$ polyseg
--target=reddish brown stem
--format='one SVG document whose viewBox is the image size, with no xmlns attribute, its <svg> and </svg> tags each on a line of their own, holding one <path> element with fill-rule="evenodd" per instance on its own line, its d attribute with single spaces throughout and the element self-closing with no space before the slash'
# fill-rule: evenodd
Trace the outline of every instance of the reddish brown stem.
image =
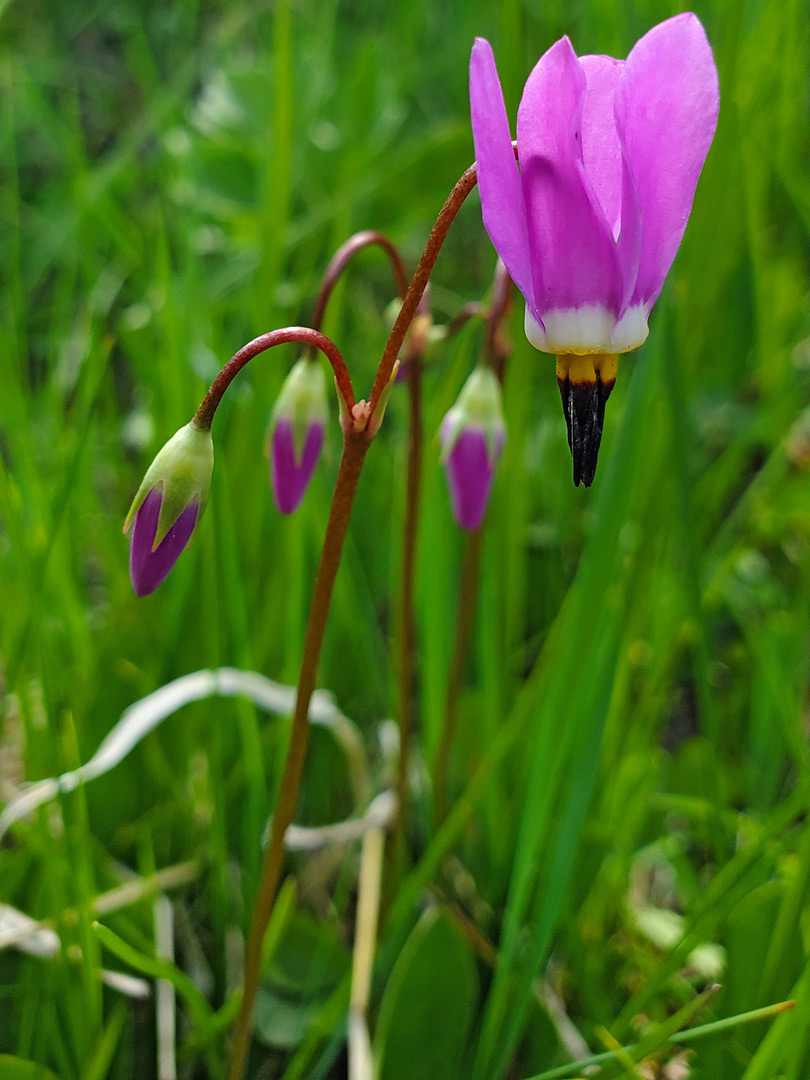
<svg viewBox="0 0 810 1080">
<path fill-rule="evenodd" d="M 492 297 L 487 315 L 487 329 L 484 348 L 484 360 L 494 369 L 499 381 L 503 381 L 505 363 L 511 351 L 511 344 L 503 327 L 511 310 L 513 298 L 512 281 L 502 261 L 498 259 L 493 282 Z"/>
<path fill-rule="evenodd" d="M 229 385 L 242 368 L 259 354 L 277 345 L 293 343 L 305 344 L 318 349 L 324 353 L 332 366 L 338 389 L 345 402 L 350 416 L 355 403 L 354 393 L 348 370 L 340 352 L 333 342 L 317 330 L 311 328 L 294 326 L 268 332 L 247 343 L 224 366 L 210 388 L 193 419 L 193 423 L 204 430 L 209 430 L 216 410 Z"/>
<path fill-rule="evenodd" d="M 421 300 L 440 249 L 458 209 L 477 181 L 474 165 L 459 180 L 439 214 L 380 361 L 369 404 L 363 415 L 365 430 L 347 430 L 344 434 L 344 447 L 329 516 L 310 609 L 290 738 L 269 841 L 263 860 L 257 899 L 246 946 L 244 987 L 231 1050 L 229 1080 L 242 1080 L 250 1041 L 251 1025 L 261 961 L 261 947 L 277 892 L 283 861 L 283 839 L 295 809 L 307 743 L 309 702 L 314 688 L 323 635 L 352 505 L 365 455 L 376 430 L 374 423 L 366 423 L 389 385 L 397 356 Z M 252 341 L 233 357 L 218 376 L 193 420 L 201 427 L 209 427 L 221 397 L 236 374 L 250 359 L 273 345 L 295 341 L 322 349 L 332 364 L 338 386 L 351 418 L 356 403 L 348 372 L 339 352 L 330 340 L 315 329 L 296 327 L 272 332 Z"/>
<path fill-rule="evenodd" d="M 472 301 L 462 307 L 458 313 L 447 323 L 443 330 L 443 334 L 442 341 L 452 337 L 463 328 L 470 319 L 486 314 L 483 307 L 478 301 Z"/>
<path fill-rule="evenodd" d="M 450 755 L 457 725 L 458 701 L 475 608 L 483 532 L 483 525 L 469 535 L 465 554 L 459 591 L 455 634 L 448 672 L 443 722 L 436 754 L 434 772 L 434 824 L 437 829 L 448 815 L 448 779 Z"/>
<path fill-rule="evenodd" d="M 313 328 L 320 330 L 322 325 L 328 300 L 339 278 L 350 261 L 360 250 L 372 245 L 380 246 L 388 257 L 394 275 L 399 296 L 404 299 L 407 292 L 408 282 L 404 264 L 397 248 L 384 234 L 370 229 L 353 235 L 335 253 L 324 274 L 322 284 L 314 305 L 312 323 Z"/>
<path fill-rule="evenodd" d="M 300 783 L 308 735 L 308 714 L 310 701 L 314 688 L 325 626 L 356 489 L 370 439 L 366 433 L 348 432 L 344 437 L 344 446 L 314 586 L 305 639 L 295 707 L 284 768 L 268 843 L 264 855 L 258 892 L 246 946 L 243 994 L 232 1042 L 229 1080 L 242 1080 L 249 1046 L 253 1011 L 260 972 L 262 944 L 278 888 L 284 855 L 284 836 L 294 814 Z"/>
<path fill-rule="evenodd" d="M 453 188 L 433 226 L 425 248 L 398 315 L 385 346 L 369 400 L 370 411 L 372 415 L 380 398 L 390 381 L 394 365 L 397 359 L 408 329 L 413 319 L 449 229 L 460 207 L 477 182 L 477 169 L 474 163 L 464 173 Z"/>
<path fill-rule="evenodd" d="M 446 687 L 444 716 L 434 765 L 434 806 L 435 824 L 437 828 L 443 823 L 448 811 L 448 784 L 449 762 L 457 724 L 458 704 L 465 659 L 468 651 L 476 601 L 484 524 L 469 536 L 459 589 L 456 628 Z M 487 327 L 484 348 L 484 362 L 491 366 L 500 382 L 503 381 L 505 365 L 510 351 L 510 343 L 502 326 L 512 305 L 512 282 L 504 265 L 499 258 L 496 267 L 490 302 L 486 315 Z"/>
<path fill-rule="evenodd" d="M 422 420 L 422 358 L 426 341 L 424 334 L 412 334 L 405 362 L 409 393 L 409 431 L 405 513 L 401 570 L 399 675 L 398 684 L 398 714 L 400 743 L 397 776 L 398 810 L 395 825 L 394 852 L 402 853 L 409 792 L 408 782 L 410 742 L 412 738 L 415 640 L 414 583 L 421 481 L 423 425 Z M 423 294 L 417 307 L 417 316 L 429 317 L 427 289 Z"/>
</svg>

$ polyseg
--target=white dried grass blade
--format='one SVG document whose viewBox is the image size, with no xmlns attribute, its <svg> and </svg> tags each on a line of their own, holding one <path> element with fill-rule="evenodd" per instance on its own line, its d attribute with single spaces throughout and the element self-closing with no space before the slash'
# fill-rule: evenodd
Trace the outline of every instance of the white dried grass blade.
<svg viewBox="0 0 810 1080">
<path fill-rule="evenodd" d="M 45 959 L 53 957 L 60 952 L 61 944 L 58 934 L 51 928 L 39 925 L 34 919 L 10 905 L 0 903 L 0 947 L 15 945 L 20 951 Z M 99 973 L 102 981 L 117 991 L 129 997 L 139 999 L 147 998 L 150 993 L 150 986 L 145 980 L 119 972 L 102 969 Z"/>
<path fill-rule="evenodd" d="M 151 990 L 150 984 L 144 979 L 124 973 L 102 969 L 100 973 L 101 980 L 111 988 L 128 997 L 139 1000 L 145 1000 L 150 996 Z"/>
<path fill-rule="evenodd" d="M 54 930 L 39 926 L 36 920 L 10 905 L 0 903 L 0 944 L 6 938 L 23 952 L 42 957 L 51 957 L 60 951 L 60 939 Z"/>
<path fill-rule="evenodd" d="M 386 790 L 378 795 L 372 802 L 363 816 L 321 826 L 308 827 L 292 824 L 286 829 L 284 841 L 287 850 L 312 851 L 336 844 L 347 844 L 365 836 L 372 829 L 384 830 L 388 825 L 396 809 L 396 797 L 393 792 Z"/>
<path fill-rule="evenodd" d="M 54 798 L 60 792 L 70 792 L 79 785 L 107 773 L 121 762 L 141 740 L 167 718 L 185 705 L 214 696 L 245 696 L 261 708 L 276 715 L 287 715 L 293 711 L 295 700 L 295 688 L 274 682 L 258 673 L 224 668 L 212 671 L 204 670 L 183 676 L 160 688 L 127 708 L 89 761 L 75 770 L 34 783 L 8 804 L 0 814 L 0 841 L 14 823 Z M 313 694 L 309 711 L 310 721 L 331 728 L 347 754 L 354 791 L 359 802 L 365 802 L 368 790 L 368 775 L 362 741 L 353 723 L 339 711 L 329 693 L 320 689 Z"/>
</svg>

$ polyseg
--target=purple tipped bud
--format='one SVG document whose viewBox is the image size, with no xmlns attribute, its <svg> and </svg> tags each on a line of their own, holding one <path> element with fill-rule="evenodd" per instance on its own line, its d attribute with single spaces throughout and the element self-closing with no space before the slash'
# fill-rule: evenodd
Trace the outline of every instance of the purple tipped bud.
<svg viewBox="0 0 810 1080">
<path fill-rule="evenodd" d="M 315 468 L 323 444 L 325 427 L 328 415 L 324 375 L 321 365 L 316 361 L 302 357 L 292 368 L 282 388 L 271 418 L 267 451 L 271 461 L 271 478 L 276 505 L 281 513 L 290 514 L 296 510 L 302 500 Z"/>
<path fill-rule="evenodd" d="M 324 425 L 320 423 L 309 423 L 299 455 L 296 450 L 294 422 L 286 418 L 280 418 L 276 423 L 272 433 L 271 454 L 272 485 L 277 509 L 284 514 L 292 514 L 298 507 L 305 493 L 317 463 L 324 439 Z"/>
<path fill-rule="evenodd" d="M 479 527 L 487 505 L 497 464 L 504 448 L 506 432 L 502 414 L 500 386 L 494 374 L 489 368 L 479 367 L 472 374 L 463 388 L 455 404 L 446 415 L 440 428 L 440 438 L 454 518 L 462 529 L 473 531 Z"/>
<path fill-rule="evenodd" d="M 130 556 L 130 567 L 132 583 L 136 594 L 141 597 L 152 593 L 169 573 L 191 536 L 198 517 L 199 503 L 195 502 L 186 507 L 158 545 L 153 551 L 163 497 L 159 488 L 153 488 L 137 511 L 134 518 Z"/>
<path fill-rule="evenodd" d="M 137 596 L 144 596 L 154 591 L 167 575 L 190 539 L 203 513 L 208 496 L 213 466 L 213 446 L 209 430 L 201 429 L 191 422 L 175 434 L 160 451 L 149 468 L 131 507 L 124 526 L 125 533 L 133 526 L 130 554 L 130 567 L 133 586 Z"/>
</svg>

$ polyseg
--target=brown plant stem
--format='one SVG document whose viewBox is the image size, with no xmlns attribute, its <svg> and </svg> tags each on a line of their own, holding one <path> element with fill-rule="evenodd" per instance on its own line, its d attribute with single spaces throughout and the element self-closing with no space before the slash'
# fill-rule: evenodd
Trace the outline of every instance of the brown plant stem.
<svg viewBox="0 0 810 1080">
<path fill-rule="evenodd" d="M 438 828 L 445 820 L 448 810 L 448 783 L 449 761 L 457 724 L 459 695 L 470 636 L 474 617 L 484 524 L 469 535 L 466 548 L 459 591 L 455 632 L 447 679 L 443 720 L 434 766 L 434 828 Z"/>
<path fill-rule="evenodd" d="M 308 708 L 314 688 L 326 621 L 355 493 L 365 456 L 371 440 L 367 433 L 350 431 L 344 434 L 344 446 L 331 505 L 309 613 L 293 718 L 282 777 L 269 837 L 262 864 L 259 887 L 246 946 L 243 991 L 240 1011 L 234 1027 L 229 1074 L 230 1080 L 242 1080 L 250 1039 L 252 1017 L 260 971 L 262 944 L 278 888 L 284 855 L 284 835 L 292 819 L 296 805 L 308 736 Z"/>
<path fill-rule="evenodd" d="M 305 344 L 324 352 L 333 369 L 336 383 L 350 416 L 355 404 L 355 398 L 349 373 L 340 351 L 332 341 L 316 329 L 294 326 L 274 330 L 259 336 L 246 344 L 230 359 L 217 376 L 199 407 L 192 421 L 196 426 L 204 430 L 210 429 L 214 414 L 231 382 L 243 367 L 259 354 L 277 345 L 292 343 Z"/>
<path fill-rule="evenodd" d="M 474 616 L 485 522 L 468 537 L 460 584 L 455 634 L 446 687 L 444 715 L 434 765 L 434 822 L 436 829 L 443 823 L 448 811 L 448 777 L 450 756 L 457 726 L 458 702 L 464 665 Z M 501 384 L 511 347 L 503 326 L 512 306 L 512 281 L 500 258 L 496 265 L 490 304 L 486 314 L 487 326 L 484 347 L 484 362 L 492 368 Z"/>
<path fill-rule="evenodd" d="M 353 235 L 335 252 L 324 274 L 321 287 L 313 308 L 312 326 L 317 330 L 321 329 L 328 300 L 339 278 L 352 258 L 361 250 L 372 245 L 380 246 L 388 257 L 394 275 L 399 296 L 404 300 L 408 287 L 408 282 L 404 264 L 397 248 L 384 234 L 370 229 Z"/>
<path fill-rule="evenodd" d="M 513 301 L 513 291 L 511 278 L 503 262 L 498 258 L 493 281 L 492 298 L 486 317 L 487 327 L 484 348 L 484 361 L 492 367 L 500 383 L 503 383 L 506 362 L 511 352 L 511 344 L 504 330 L 504 324 L 510 313 Z"/>
<path fill-rule="evenodd" d="M 475 164 L 461 176 L 439 214 L 382 355 L 368 404 L 357 412 L 352 386 L 344 361 L 334 344 L 315 329 L 298 327 L 272 332 L 254 340 L 233 356 L 212 385 L 193 421 L 202 427 L 208 427 L 225 390 L 239 370 L 258 353 L 276 344 L 295 341 L 321 348 L 332 364 L 338 388 L 346 407 L 343 450 L 311 602 L 298 685 L 296 703 L 277 803 L 263 860 L 257 898 L 246 945 L 244 982 L 240 1010 L 234 1028 L 228 1080 L 242 1080 L 249 1048 L 252 1017 L 260 970 L 262 944 L 279 884 L 284 852 L 283 839 L 296 805 L 308 735 L 308 706 L 314 689 L 323 634 L 352 505 L 366 453 L 378 426 L 374 412 L 390 385 L 396 359 L 420 303 L 439 252 L 458 209 L 477 181 Z"/>
<path fill-rule="evenodd" d="M 400 607 L 398 691 L 399 752 L 397 768 L 397 813 L 394 826 L 393 850 L 398 856 L 402 854 L 409 793 L 409 753 L 413 727 L 413 702 L 415 658 L 414 572 L 418 534 L 422 462 L 423 423 L 422 418 L 422 359 L 426 341 L 425 335 L 417 330 L 416 322 L 421 318 L 427 322 L 429 315 L 426 289 L 419 302 L 405 362 L 409 396 L 409 426 L 405 511 L 400 582 Z"/>
<path fill-rule="evenodd" d="M 444 341 L 452 337 L 462 329 L 471 319 L 485 314 L 481 304 L 477 301 L 472 301 L 463 306 L 460 310 L 446 325 L 443 330 L 443 334 L 441 340 Z"/>
<path fill-rule="evenodd" d="M 409 327 L 414 317 L 448 231 L 461 205 L 477 183 L 477 169 L 474 162 L 462 175 L 453 188 L 435 222 L 401 308 L 385 346 L 372 389 L 369 401 L 370 412 L 373 413 L 381 396 L 390 381 L 393 369 Z"/>
</svg>

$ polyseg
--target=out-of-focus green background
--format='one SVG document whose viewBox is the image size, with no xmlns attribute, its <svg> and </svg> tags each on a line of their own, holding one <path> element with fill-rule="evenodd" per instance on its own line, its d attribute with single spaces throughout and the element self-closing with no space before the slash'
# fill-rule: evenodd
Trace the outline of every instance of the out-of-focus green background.
<svg viewBox="0 0 810 1080">
<path fill-rule="evenodd" d="M 683 1023 L 703 1024 L 795 996 L 798 1006 L 769 1026 L 761 1020 L 695 1041 L 682 1067 L 643 1076 L 801 1080 L 810 1068 L 810 759 L 807 742 L 810 503 L 810 15 L 806 0 L 707 0 L 696 5 L 719 63 L 722 113 L 681 251 L 651 321 L 649 342 L 621 363 L 593 488 L 575 490 L 552 362 L 525 343 L 517 304 L 505 394 L 508 438 L 488 517 L 477 617 L 452 760 L 450 827 L 435 833 L 430 794 L 464 543 L 451 519 L 434 433 L 481 349 L 480 324 L 433 351 L 425 386 L 425 477 L 418 565 L 418 738 L 408 864 L 388 880 L 369 1020 L 382 1078 L 523 1078 L 652 1030 L 716 981 L 722 988 Z M 354 229 L 381 228 L 400 245 L 412 269 L 447 191 L 472 158 L 466 67 L 474 35 L 493 42 L 511 119 L 533 62 L 564 32 L 579 51 L 622 56 L 651 25 L 681 9 L 658 0 L 385 2 L 1 2 L 0 7 L 0 690 L 0 799 L 87 760 L 127 706 L 173 679 L 204 667 L 236 666 L 294 683 L 310 589 L 340 447 L 335 415 L 324 461 L 297 516 L 274 512 L 262 450 L 268 415 L 294 351 L 268 353 L 238 379 L 216 421 L 213 495 L 196 543 L 152 598 L 133 596 L 121 523 L 146 466 L 163 441 L 188 419 L 220 365 L 248 338 L 279 325 L 307 321 L 327 258 Z M 157 1076 L 154 1006 L 101 984 L 98 969 L 172 975 L 178 988 L 179 1076 L 221 1076 L 227 1015 L 288 726 L 242 700 L 210 699 L 173 715 L 110 773 L 17 823 L 0 846 L 0 902 L 55 923 L 63 948 L 48 958 L 0 950 L 0 1053 L 39 1062 L 64 1080 Z M 389 783 L 396 605 L 408 410 L 398 387 L 362 478 L 318 678 L 363 733 L 375 791 Z M 265 970 L 251 1076 L 312 1078 L 346 1076 L 345 1019 L 358 854 L 356 845 L 289 861 L 297 886 Z M 382 313 L 394 291 L 382 256 L 362 254 L 335 295 L 326 326 L 345 354 L 362 397 L 387 333 Z M 174 892 L 175 968 L 148 969 L 155 949 L 152 893 L 101 919 L 135 954 L 115 953 L 91 926 L 93 897 L 130 879 L 194 859 L 194 881 Z M 488 290 L 495 259 L 473 194 L 453 227 L 432 281 L 434 318 L 442 323 Z M 313 826 L 355 811 L 343 757 L 327 732 L 314 733 L 297 820 Z M 0 1057 L 1 1077 L 42 1077 Z M 626 1061 L 600 1076 L 634 1075 Z"/>
</svg>

